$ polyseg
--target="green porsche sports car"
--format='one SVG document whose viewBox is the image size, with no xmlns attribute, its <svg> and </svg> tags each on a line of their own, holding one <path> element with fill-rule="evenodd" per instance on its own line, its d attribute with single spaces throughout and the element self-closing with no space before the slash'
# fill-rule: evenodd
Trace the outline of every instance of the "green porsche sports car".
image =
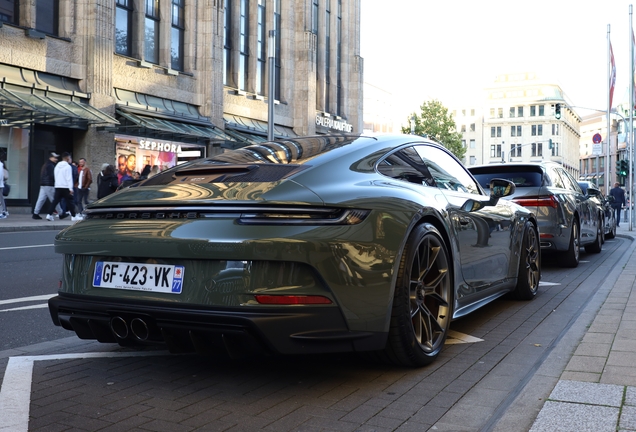
<svg viewBox="0 0 636 432">
<path fill-rule="evenodd" d="M 410 135 L 363 136 L 342 134 L 279 140 L 234 150 L 177 166 L 88 205 L 85 219 L 58 233 L 54 250 L 64 255 L 61 289 L 48 303 L 54 324 L 75 332 L 81 338 L 128 345 L 163 343 L 173 352 L 197 351 L 238 357 L 256 353 L 303 354 L 370 350 L 386 361 L 416 367 L 430 363 L 441 351 L 452 321 L 507 293 L 524 301 L 535 297 L 539 284 L 541 258 L 536 218 L 529 210 L 501 198 L 514 193 L 514 183 L 493 178 L 486 192 L 450 152 L 428 139 Z"/>
</svg>

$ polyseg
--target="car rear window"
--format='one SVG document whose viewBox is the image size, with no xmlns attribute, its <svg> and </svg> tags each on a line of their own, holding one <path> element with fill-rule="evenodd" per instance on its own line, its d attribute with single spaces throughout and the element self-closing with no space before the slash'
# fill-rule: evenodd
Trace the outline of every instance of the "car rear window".
<svg viewBox="0 0 636 432">
<path fill-rule="evenodd" d="M 475 172 L 471 170 L 472 174 L 483 188 L 488 189 L 491 180 L 495 178 L 502 178 L 513 182 L 516 187 L 540 187 L 542 184 L 542 174 L 539 172 L 527 170 L 511 170 L 501 171 L 489 170 L 486 172 Z"/>
</svg>

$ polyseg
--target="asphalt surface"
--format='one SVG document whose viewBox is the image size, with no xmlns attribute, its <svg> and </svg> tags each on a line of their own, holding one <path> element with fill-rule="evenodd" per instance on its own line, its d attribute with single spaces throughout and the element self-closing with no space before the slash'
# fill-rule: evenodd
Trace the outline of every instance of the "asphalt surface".
<svg viewBox="0 0 636 432">
<path fill-rule="evenodd" d="M 171 355 L 159 349 L 130 349 L 78 339 L 74 336 L 0 352 L 0 370 L 4 370 L 0 399 L 0 430 L 15 431 L 38 430 L 158 430 L 371 431 L 591 431 L 636 430 L 636 294 L 636 274 L 635 233 L 623 223 L 617 234 L 628 243 L 610 274 L 596 280 L 589 276 L 590 294 L 573 320 L 533 364 L 532 373 L 512 387 L 506 384 L 516 371 L 500 369 L 487 387 L 475 385 L 470 378 L 480 376 L 478 361 L 461 371 L 448 360 L 466 348 L 454 344 L 445 349 L 437 362 L 414 373 L 388 366 L 364 363 L 355 355 L 296 357 L 274 357 L 237 361 L 187 355 Z M 30 215 L 12 215 L 0 221 L 0 231 L 58 230 L 73 223 L 68 220 L 51 222 L 31 220 Z M 532 347 L 520 343 L 512 353 L 520 364 L 530 361 Z M 510 316 L 528 325 L 528 336 L 532 335 L 532 317 Z M 483 357 L 492 356 L 506 347 L 495 347 Z M 486 345 L 475 344 L 470 349 L 484 352 Z M 438 371 L 434 382 L 425 379 Z"/>
</svg>

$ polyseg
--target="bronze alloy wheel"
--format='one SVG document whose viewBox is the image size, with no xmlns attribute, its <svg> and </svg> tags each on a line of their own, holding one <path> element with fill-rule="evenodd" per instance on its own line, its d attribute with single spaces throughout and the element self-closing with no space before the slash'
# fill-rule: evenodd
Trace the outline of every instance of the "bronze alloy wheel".
<svg viewBox="0 0 636 432">
<path fill-rule="evenodd" d="M 537 232 L 533 225 L 528 221 L 525 226 L 519 265 L 519 269 L 517 285 L 513 295 L 518 299 L 523 300 L 529 300 L 535 297 L 538 290 L 540 279 L 541 255 Z"/>
<path fill-rule="evenodd" d="M 441 351 L 447 335 L 451 319 L 452 284 L 447 247 L 436 228 L 428 224 L 423 224 L 412 232 L 402 259 L 394 301 L 391 331 L 387 348 L 389 357 L 396 363 L 403 365 L 418 366 L 430 363 Z"/>
</svg>

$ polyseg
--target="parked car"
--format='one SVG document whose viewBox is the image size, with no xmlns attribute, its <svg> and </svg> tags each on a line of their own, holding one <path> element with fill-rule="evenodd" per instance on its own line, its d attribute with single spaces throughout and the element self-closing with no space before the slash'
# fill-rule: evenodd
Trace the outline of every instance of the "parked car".
<svg viewBox="0 0 636 432">
<path fill-rule="evenodd" d="M 615 238 L 616 234 L 616 227 L 617 223 L 614 210 L 611 206 L 611 202 L 613 202 L 614 197 L 610 196 L 605 196 L 600 189 L 595 183 L 588 181 L 579 181 L 578 183 L 584 194 L 592 200 L 596 202 L 597 206 L 603 209 L 603 214 L 604 238 L 611 239 Z"/>
<path fill-rule="evenodd" d="M 581 245 L 589 253 L 601 253 L 603 241 L 603 224 L 604 214 L 603 209 L 598 206 L 596 201 L 585 195 L 575 179 L 558 163 L 546 161 L 538 163 L 501 163 L 470 167 L 469 170 L 484 188 L 493 178 L 500 178 L 512 181 L 516 187 L 516 192 L 508 198 L 532 211 L 537 216 L 542 251 L 559 253 L 561 264 L 567 267 L 576 267 L 579 263 Z"/>
<path fill-rule="evenodd" d="M 53 322 L 83 338 L 129 345 L 154 342 L 167 344 L 171 351 L 223 352 L 232 357 L 263 351 L 286 354 L 361 351 L 377 351 L 380 357 L 399 365 L 418 366 L 431 362 L 441 351 L 452 321 L 507 293 L 522 300 L 534 299 L 539 285 L 541 258 L 536 216 L 529 210 L 501 198 L 514 193 L 514 184 L 505 180 L 491 180 L 487 194 L 454 156 L 443 147 L 423 138 L 406 135 L 369 137 L 337 134 L 266 142 L 179 165 L 88 205 L 84 220 L 58 233 L 54 250 L 64 255 L 61 288 L 48 304 Z"/>
</svg>

